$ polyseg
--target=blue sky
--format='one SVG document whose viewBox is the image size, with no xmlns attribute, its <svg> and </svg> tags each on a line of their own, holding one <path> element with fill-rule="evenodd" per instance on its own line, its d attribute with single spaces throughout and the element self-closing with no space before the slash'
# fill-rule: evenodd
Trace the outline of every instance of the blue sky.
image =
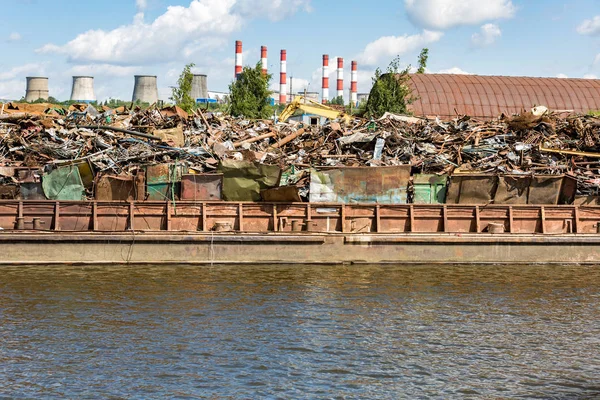
<svg viewBox="0 0 600 400">
<path fill-rule="evenodd" d="M 225 91 L 233 76 L 235 39 L 244 42 L 244 64 L 253 64 L 259 61 L 261 44 L 269 47 L 269 68 L 274 74 L 273 88 L 277 90 L 280 48 L 288 51 L 288 75 L 294 77 L 294 91 L 305 89 L 320 92 L 321 62 L 322 54 L 346 59 L 346 87 L 349 87 L 349 65 L 351 60 L 359 60 L 359 92 L 370 90 L 372 73 L 376 67 L 385 67 L 396 54 L 407 64 L 414 64 L 422 46 L 430 49 L 429 73 L 452 72 L 497 75 L 595 78 L 600 76 L 600 0 L 544 0 L 382 0 L 374 2 L 355 0 L 113 0 L 75 2 L 63 0 L 2 0 L 0 36 L 0 98 L 17 99 L 25 94 L 25 76 L 49 76 L 51 95 L 60 99 L 69 99 L 72 75 L 93 75 L 98 99 L 116 98 L 131 99 L 134 74 L 158 75 L 160 97 L 166 100 L 183 66 L 191 61 L 197 65 L 196 72 L 208 74 L 209 90 Z"/>
</svg>

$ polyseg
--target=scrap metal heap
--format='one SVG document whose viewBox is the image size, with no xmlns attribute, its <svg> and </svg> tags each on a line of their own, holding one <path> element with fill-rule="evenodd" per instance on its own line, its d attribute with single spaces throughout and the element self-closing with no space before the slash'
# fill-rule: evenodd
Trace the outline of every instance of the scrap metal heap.
<svg viewBox="0 0 600 400">
<path fill-rule="evenodd" d="M 307 126 L 300 123 L 278 123 L 268 120 L 253 121 L 215 113 L 198 111 L 190 115 L 177 107 L 158 109 L 95 108 L 90 105 L 76 105 L 67 110 L 53 105 L 4 104 L 0 106 L 0 185 L 23 182 L 14 169 L 40 170 L 40 174 L 48 174 L 59 167 L 85 162 L 89 165 L 93 182 L 103 175 L 132 176 L 148 166 L 175 162 L 186 167 L 189 173 L 214 173 L 225 160 L 257 162 L 295 171 L 319 167 L 412 165 L 413 173 L 444 174 L 472 172 L 492 174 L 568 174 L 577 178 L 579 195 L 597 195 L 600 184 L 600 118 L 589 116 L 562 116 L 537 109 L 517 116 L 505 116 L 493 121 L 479 121 L 463 116 L 450 121 L 432 120 L 388 114 L 378 120 L 353 119 L 348 125 L 333 120 L 322 126 Z M 85 196 L 94 198 L 94 184 L 87 184 Z M 289 182 L 306 186 L 306 181 L 296 179 Z"/>
</svg>

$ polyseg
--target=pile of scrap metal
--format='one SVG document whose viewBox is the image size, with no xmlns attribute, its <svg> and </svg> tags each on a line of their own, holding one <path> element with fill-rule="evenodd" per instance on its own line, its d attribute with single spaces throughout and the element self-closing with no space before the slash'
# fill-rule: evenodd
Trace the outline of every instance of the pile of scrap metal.
<svg viewBox="0 0 600 400">
<path fill-rule="evenodd" d="M 568 175 L 575 178 L 578 195 L 597 196 L 600 185 L 600 119 L 590 116 L 561 117 L 536 109 L 522 115 L 484 122 L 462 117 L 450 121 L 430 120 L 388 114 L 378 120 L 334 120 L 318 126 L 260 120 L 254 121 L 201 111 L 189 114 L 177 107 L 141 109 L 114 108 L 74 105 L 67 109 L 51 105 L 0 105 L 0 196 L 8 198 L 72 200 L 90 199 L 105 200 L 182 200 L 282 201 L 323 199 L 341 201 L 397 201 L 414 196 L 411 183 L 405 195 L 381 181 L 390 182 L 398 176 L 421 174 L 440 176 L 470 173 L 500 176 Z M 397 167 L 387 180 L 383 179 L 384 173 L 364 170 L 360 176 L 341 174 L 347 181 L 375 180 L 380 191 L 352 198 L 351 193 L 341 196 L 333 196 L 317 184 L 329 182 L 319 171 L 346 167 Z"/>
</svg>

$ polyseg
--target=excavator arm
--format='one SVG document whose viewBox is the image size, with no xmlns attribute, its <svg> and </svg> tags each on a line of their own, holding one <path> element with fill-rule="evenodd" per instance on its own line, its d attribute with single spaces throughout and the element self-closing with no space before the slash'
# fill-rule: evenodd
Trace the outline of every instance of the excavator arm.
<svg viewBox="0 0 600 400">
<path fill-rule="evenodd" d="M 338 111 L 327 106 L 301 96 L 297 96 L 283 111 L 279 117 L 279 121 L 285 122 L 299 109 L 307 113 L 321 116 L 332 120 L 337 119 L 341 119 L 344 124 L 349 124 L 351 118 L 346 113 Z"/>
</svg>

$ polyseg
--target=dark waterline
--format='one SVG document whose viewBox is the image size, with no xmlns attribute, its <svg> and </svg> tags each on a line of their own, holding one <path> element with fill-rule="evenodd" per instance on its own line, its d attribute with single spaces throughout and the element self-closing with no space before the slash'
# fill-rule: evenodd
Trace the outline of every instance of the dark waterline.
<svg viewBox="0 0 600 400">
<path fill-rule="evenodd" d="M 107 268 L 0 268 L 0 394 L 6 398 L 379 398 L 600 398 L 600 267 L 489 266 L 419 267 L 341 267 L 257 266 L 201 268 L 183 267 L 119 267 Z"/>
</svg>

